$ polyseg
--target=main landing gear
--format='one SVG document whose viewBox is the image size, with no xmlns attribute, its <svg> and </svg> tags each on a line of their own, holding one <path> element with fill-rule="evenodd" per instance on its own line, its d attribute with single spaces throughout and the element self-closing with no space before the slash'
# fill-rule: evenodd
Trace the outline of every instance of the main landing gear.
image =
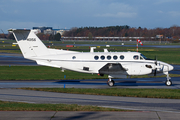
<svg viewBox="0 0 180 120">
<path fill-rule="evenodd" d="M 109 80 L 108 79 L 107 84 L 111 87 L 113 87 L 115 83 L 114 80 L 113 81 L 110 77 Z"/>
</svg>

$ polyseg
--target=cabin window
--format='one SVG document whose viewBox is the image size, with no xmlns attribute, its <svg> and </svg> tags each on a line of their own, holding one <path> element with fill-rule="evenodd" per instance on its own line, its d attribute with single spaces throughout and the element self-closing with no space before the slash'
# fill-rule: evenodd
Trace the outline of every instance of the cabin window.
<svg viewBox="0 0 180 120">
<path fill-rule="evenodd" d="M 124 55 L 121 55 L 120 58 L 122 61 L 124 59 Z"/>
<path fill-rule="evenodd" d="M 105 58 L 104 54 L 103 56 L 102 54 L 101 59 L 104 60 Z"/>
<path fill-rule="evenodd" d="M 72 59 L 76 59 L 76 56 L 73 56 Z"/>
<path fill-rule="evenodd" d="M 109 61 L 111 58 L 111 56 L 108 55 L 107 58 Z"/>
<path fill-rule="evenodd" d="M 118 57 L 116 55 L 112 57 L 114 58 L 112 59 L 117 60 Z"/>
<path fill-rule="evenodd" d="M 94 56 L 94 59 L 97 60 L 99 59 L 99 56 Z"/>
<path fill-rule="evenodd" d="M 134 55 L 133 57 L 136 61 L 137 59 L 138 61 L 139 57 L 138 55 Z"/>
</svg>

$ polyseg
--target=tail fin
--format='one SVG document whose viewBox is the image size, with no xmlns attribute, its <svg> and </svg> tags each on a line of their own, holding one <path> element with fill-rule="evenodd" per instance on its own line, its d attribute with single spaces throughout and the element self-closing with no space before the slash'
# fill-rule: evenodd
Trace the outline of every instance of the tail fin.
<svg viewBox="0 0 180 120">
<path fill-rule="evenodd" d="M 36 31 L 34 30 L 26 30 L 16 29 L 12 29 L 8 31 L 12 32 L 19 46 L 24 57 L 27 58 L 41 56 L 50 54 L 49 53 L 49 52 L 47 48 L 42 42 L 36 35 L 34 32 Z"/>
</svg>

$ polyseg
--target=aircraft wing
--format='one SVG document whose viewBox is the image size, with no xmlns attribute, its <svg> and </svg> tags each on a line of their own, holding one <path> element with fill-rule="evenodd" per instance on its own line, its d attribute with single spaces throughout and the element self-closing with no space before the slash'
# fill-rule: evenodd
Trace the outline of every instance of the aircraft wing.
<svg viewBox="0 0 180 120">
<path fill-rule="evenodd" d="M 99 70 L 99 74 L 108 74 L 121 72 L 129 70 L 125 68 L 119 63 L 108 63 Z"/>
</svg>

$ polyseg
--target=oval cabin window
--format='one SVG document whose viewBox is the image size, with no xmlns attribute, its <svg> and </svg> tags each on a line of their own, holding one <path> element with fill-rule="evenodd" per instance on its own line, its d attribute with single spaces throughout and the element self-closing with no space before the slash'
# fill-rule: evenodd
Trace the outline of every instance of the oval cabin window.
<svg viewBox="0 0 180 120">
<path fill-rule="evenodd" d="M 122 61 L 124 59 L 124 55 L 121 55 L 120 58 Z"/>
<path fill-rule="evenodd" d="M 97 60 L 99 59 L 99 56 L 94 56 L 94 59 Z"/>
<path fill-rule="evenodd" d="M 101 58 L 103 61 L 105 58 L 105 56 L 102 55 Z"/>
<path fill-rule="evenodd" d="M 112 57 L 114 58 L 112 59 L 117 60 L 118 57 L 116 55 Z"/>
<path fill-rule="evenodd" d="M 107 56 L 107 59 L 110 60 L 111 58 L 111 56 Z"/>
</svg>

